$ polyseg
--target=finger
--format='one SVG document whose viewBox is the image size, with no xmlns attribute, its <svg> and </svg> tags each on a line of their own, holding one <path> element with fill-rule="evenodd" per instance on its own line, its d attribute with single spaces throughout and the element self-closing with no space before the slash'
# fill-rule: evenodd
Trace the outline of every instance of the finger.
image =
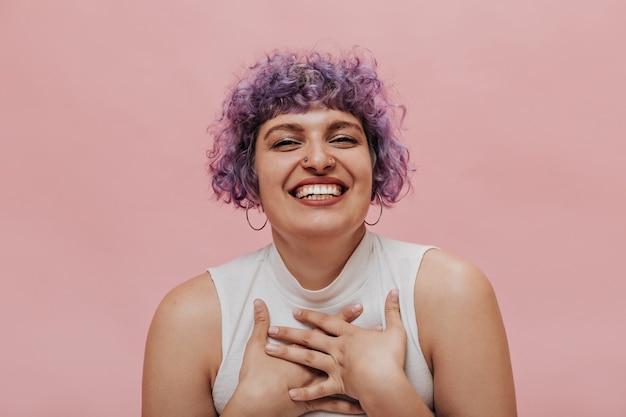
<svg viewBox="0 0 626 417">
<path fill-rule="evenodd" d="M 310 330 L 308 329 L 300 329 L 288 327 L 274 326 L 268 327 L 268 334 L 271 338 L 294 344 L 303 347 L 318 350 L 324 352 L 328 352 L 328 349 L 334 337 L 327 334 L 317 329 Z"/>
<path fill-rule="evenodd" d="M 334 316 L 341 319 L 347 323 L 351 323 L 354 320 L 360 316 L 363 311 L 363 306 L 360 304 L 356 304 L 346 307 Z M 318 328 L 315 328 L 314 331 L 326 334 L 324 331 Z"/>
<path fill-rule="evenodd" d="M 260 299 L 254 299 L 254 325 L 252 334 L 251 339 L 256 340 L 262 343 L 267 343 L 267 334 L 269 326 L 269 312 L 265 303 Z"/>
<path fill-rule="evenodd" d="M 360 316 L 363 311 L 363 306 L 360 304 L 355 304 L 349 306 L 345 308 L 339 313 L 336 316 L 348 323 L 350 323 L 354 320 Z"/>
<path fill-rule="evenodd" d="M 340 398 L 338 397 L 330 396 L 314 400 L 308 401 L 307 406 L 307 411 L 328 411 L 333 413 L 349 415 L 362 415 L 364 412 L 359 403 L 353 400 Z"/>
<path fill-rule="evenodd" d="M 298 388 L 293 388 L 288 391 L 290 398 L 294 401 L 308 401 L 320 399 L 334 395 L 341 394 L 341 387 L 336 384 L 330 379 L 325 379 L 324 381 L 310 385 L 310 386 Z"/>
<path fill-rule="evenodd" d="M 292 346 L 273 344 L 275 343 L 267 343 L 265 346 L 265 351 L 268 355 L 322 371 L 327 373 L 332 367 L 334 362 L 331 356 L 322 352 L 315 350 Z"/>
<path fill-rule="evenodd" d="M 349 330 L 350 324 L 338 317 L 310 310 L 302 309 L 297 309 L 292 313 L 296 319 L 300 321 L 311 325 L 315 328 L 321 329 L 328 334 L 338 336 Z"/>
<path fill-rule="evenodd" d="M 386 328 L 393 328 L 402 327 L 402 323 L 401 318 L 399 300 L 399 291 L 396 289 L 392 289 L 388 294 L 386 299 L 385 306 L 385 312 Z"/>
</svg>

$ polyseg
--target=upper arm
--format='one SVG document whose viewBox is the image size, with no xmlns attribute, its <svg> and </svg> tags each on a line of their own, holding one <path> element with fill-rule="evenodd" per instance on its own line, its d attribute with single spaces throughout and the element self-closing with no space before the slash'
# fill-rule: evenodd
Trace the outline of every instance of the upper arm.
<svg viewBox="0 0 626 417">
<path fill-rule="evenodd" d="M 219 304 L 214 286 L 209 274 L 205 273 L 180 285 L 167 294 L 157 309 L 148 333 L 144 362 L 142 394 L 142 417 L 192 417 L 210 417 L 217 416 L 212 400 L 211 387 L 221 360 L 221 320 Z"/>
<path fill-rule="evenodd" d="M 490 282 L 478 268 L 443 251 L 435 250 L 425 254 L 416 285 L 416 316 L 420 331 L 420 342 L 433 372 L 435 409 L 438 417 L 473 416 L 516 417 L 515 393 L 507 339 L 496 297 Z"/>
</svg>

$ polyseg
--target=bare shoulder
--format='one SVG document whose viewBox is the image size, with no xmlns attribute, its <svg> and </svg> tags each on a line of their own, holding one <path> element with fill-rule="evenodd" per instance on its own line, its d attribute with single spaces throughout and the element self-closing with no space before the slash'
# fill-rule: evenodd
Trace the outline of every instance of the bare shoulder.
<svg viewBox="0 0 626 417">
<path fill-rule="evenodd" d="M 430 300 L 434 303 L 463 301 L 470 303 L 494 296 L 492 287 L 487 277 L 478 267 L 464 259 L 442 250 L 429 250 L 424 256 L 418 275 L 416 286 L 416 295 L 425 298 L 424 302 Z"/>
<path fill-rule="evenodd" d="M 491 284 L 483 272 L 475 265 L 457 256 L 442 250 L 430 250 L 425 254 L 416 280 L 415 291 L 416 318 L 420 329 L 420 338 L 425 352 L 434 352 L 436 344 L 455 330 L 465 325 L 464 321 L 468 316 L 485 315 L 499 320 L 500 315 L 495 294 Z"/>
<path fill-rule="evenodd" d="M 211 397 L 211 390 L 221 359 L 221 318 L 219 302 L 213 281 L 207 272 L 177 286 L 166 295 L 157 308 L 148 333 L 144 362 L 143 389 L 143 416 L 156 417 L 170 415 L 216 416 Z"/>
<path fill-rule="evenodd" d="M 514 386 L 507 339 L 498 304 L 492 285 L 482 271 L 472 263 L 444 251 L 430 250 L 425 255 L 417 278 L 415 290 L 416 319 L 418 323 L 420 344 L 433 375 L 435 401 L 438 416 L 516 416 Z"/>
<path fill-rule="evenodd" d="M 167 293 L 156 310 L 150 329 L 148 343 L 160 338 L 162 343 L 171 342 L 181 346 L 177 349 L 199 349 L 197 357 L 205 357 L 207 361 L 212 362 L 221 345 L 221 312 L 216 290 L 209 273 L 206 272 L 177 286 Z M 206 364 L 210 369 L 211 363 Z M 215 346 L 213 350 L 208 349 Z"/>
<path fill-rule="evenodd" d="M 186 281 L 169 291 L 161 302 L 155 315 L 158 319 L 178 321 L 177 325 L 190 325 L 203 323 L 207 325 L 219 318 L 219 303 L 213 282 L 208 272 L 204 273 L 187 281 Z"/>
</svg>

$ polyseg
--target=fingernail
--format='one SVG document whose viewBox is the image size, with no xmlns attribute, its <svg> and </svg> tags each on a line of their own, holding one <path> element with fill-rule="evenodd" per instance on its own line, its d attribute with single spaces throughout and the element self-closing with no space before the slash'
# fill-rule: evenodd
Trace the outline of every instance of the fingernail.
<svg viewBox="0 0 626 417">
<path fill-rule="evenodd" d="M 299 396 L 299 391 L 295 389 L 292 389 L 288 391 L 289 395 L 292 399 L 297 399 Z"/>
<path fill-rule="evenodd" d="M 254 302 L 254 311 L 255 313 L 259 313 L 262 312 L 263 308 L 262 303 L 259 299 L 255 299 Z"/>
<path fill-rule="evenodd" d="M 363 306 L 360 304 L 354 304 L 356 305 L 352 306 L 351 311 L 353 313 L 357 313 L 362 311 L 363 310 Z"/>
<path fill-rule="evenodd" d="M 293 312 L 294 317 L 300 317 L 302 314 L 302 310 L 300 309 L 295 309 Z"/>
<path fill-rule="evenodd" d="M 394 302 L 398 302 L 399 300 L 399 290 L 397 289 L 392 289 L 390 292 L 390 300 Z"/>
<path fill-rule="evenodd" d="M 266 353 L 267 352 L 275 353 L 276 352 L 278 348 L 277 345 L 269 343 L 265 346 Z"/>
<path fill-rule="evenodd" d="M 270 326 L 268 330 L 268 334 L 270 335 L 274 335 L 278 334 L 278 328 L 274 326 Z"/>
</svg>

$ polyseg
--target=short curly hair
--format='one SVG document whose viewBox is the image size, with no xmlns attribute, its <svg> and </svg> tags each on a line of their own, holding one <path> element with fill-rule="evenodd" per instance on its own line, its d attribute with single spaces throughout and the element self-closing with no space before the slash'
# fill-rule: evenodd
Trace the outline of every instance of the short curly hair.
<svg viewBox="0 0 626 417">
<path fill-rule="evenodd" d="M 413 170 L 409 165 L 409 151 L 397 135 L 395 110 L 400 110 L 403 118 L 405 107 L 390 101 L 385 87 L 377 75 L 375 59 L 359 47 L 334 57 L 329 53 L 314 51 L 303 52 L 276 50 L 248 68 L 231 89 L 222 106 L 221 114 L 209 129 L 214 135 L 213 148 L 206 153 L 209 159 L 208 170 L 212 178 L 212 187 L 218 200 L 244 207 L 251 202 L 258 202 L 259 196 L 258 180 L 254 166 L 256 137 L 260 126 L 268 120 L 285 113 L 305 113 L 313 103 L 323 103 L 327 108 L 348 112 L 361 121 L 367 138 L 373 165 L 373 178 L 372 201 L 377 193 L 385 206 L 397 202 L 404 187 L 410 188 L 408 173 Z"/>
</svg>

